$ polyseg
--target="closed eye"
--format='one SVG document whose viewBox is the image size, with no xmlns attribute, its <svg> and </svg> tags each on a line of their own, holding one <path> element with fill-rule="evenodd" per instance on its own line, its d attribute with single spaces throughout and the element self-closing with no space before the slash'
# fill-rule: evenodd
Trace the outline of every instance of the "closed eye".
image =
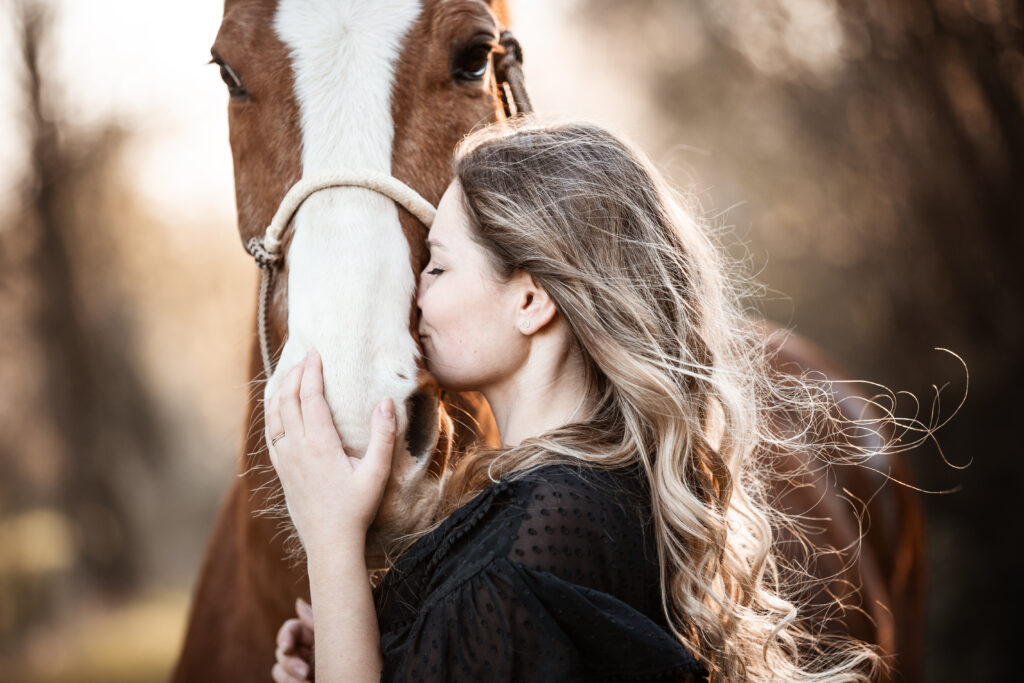
<svg viewBox="0 0 1024 683">
<path fill-rule="evenodd" d="M 425 272 L 429 275 L 439 275 L 444 272 L 444 269 L 443 269 L 436 267 L 432 269 Z"/>
</svg>

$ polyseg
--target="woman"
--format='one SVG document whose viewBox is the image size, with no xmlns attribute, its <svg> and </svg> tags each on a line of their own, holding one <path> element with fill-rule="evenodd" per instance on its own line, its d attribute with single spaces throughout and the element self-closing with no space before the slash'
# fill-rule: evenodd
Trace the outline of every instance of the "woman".
<svg viewBox="0 0 1024 683">
<path fill-rule="evenodd" d="M 444 388 L 482 391 L 494 412 L 502 448 L 465 454 L 444 478 L 434 526 L 410 540 L 380 585 L 371 591 L 363 565 L 362 544 L 386 483 L 395 428 L 392 408 L 385 402 L 372 416 L 374 438 L 363 460 L 345 457 L 322 395 L 320 361 L 313 355 L 292 372 L 266 407 L 268 441 L 285 434 L 270 450 L 297 530 L 306 550 L 316 625 L 316 664 L 319 680 L 397 680 L 736 680 L 867 679 L 881 666 L 875 651 L 856 641 L 821 642 L 800 629 L 777 573 L 771 543 L 774 526 L 786 520 L 764 500 L 765 476 L 754 452 L 807 446 L 771 433 L 767 414 L 782 405 L 814 413 L 827 394 L 803 383 L 785 385 L 768 374 L 763 340 L 743 322 L 736 276 L 706 232 L 642 153 L 600 127 L 584 122 L 545 124 L 527 118 L 478 130 L 460 143 L 430 236 L 431 258 L 419 281 L 420 332 L 427 366 Z M 299 605 L 300 618 L 281 627 L 275 681 L 308 676 L 313 619 L 307 605 Z"/>
</svg>

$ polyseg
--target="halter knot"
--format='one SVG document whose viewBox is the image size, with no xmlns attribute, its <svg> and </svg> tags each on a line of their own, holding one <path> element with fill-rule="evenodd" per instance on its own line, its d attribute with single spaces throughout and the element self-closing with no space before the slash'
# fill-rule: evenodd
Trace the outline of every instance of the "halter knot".
<svg viewBox="0 0 1024 683">
<path fill-rule="evenodd" d="M 253 237 L 245 243 L 245 249 L 254 259 L 260 268 L 263 269 L 274 267 L 281 261 L 281 254 L 267 249 L 262 238 L 258 237 Z"/>
</svg>

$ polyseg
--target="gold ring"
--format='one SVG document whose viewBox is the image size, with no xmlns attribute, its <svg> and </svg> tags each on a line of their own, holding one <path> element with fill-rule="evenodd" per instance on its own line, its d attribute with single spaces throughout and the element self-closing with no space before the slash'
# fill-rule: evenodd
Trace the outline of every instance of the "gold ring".
<svg viewBox="0 0 1024 683">
<path fill-rule="evenodd" d="M 277 442 L 281 439 L 285 437 L 286 433 L 282 431 L 281 433 L 273 437 L 271 441 L 271 446 L 276 445 Z"/>
</svg>

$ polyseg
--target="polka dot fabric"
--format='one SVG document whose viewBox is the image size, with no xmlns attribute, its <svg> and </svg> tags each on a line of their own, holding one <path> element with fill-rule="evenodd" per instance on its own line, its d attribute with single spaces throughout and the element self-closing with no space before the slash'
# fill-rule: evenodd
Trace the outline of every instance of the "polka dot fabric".
<svg viewBox="0 0 1024 683">
<path fill-rule="evenodd" d="M 706 670 L 667 632 L 660 605 L 656 551 L 650 528 L 649 495 L 633 470 L 604 471 L 583 466 L 548 465 L 518 480 L 499 480 L 451 515 L 442 525 L 413 544 L 374 591 L 381 633 L 384 681 L 560 681 L 674 681 L 705 680 Z"/>
</svg>

